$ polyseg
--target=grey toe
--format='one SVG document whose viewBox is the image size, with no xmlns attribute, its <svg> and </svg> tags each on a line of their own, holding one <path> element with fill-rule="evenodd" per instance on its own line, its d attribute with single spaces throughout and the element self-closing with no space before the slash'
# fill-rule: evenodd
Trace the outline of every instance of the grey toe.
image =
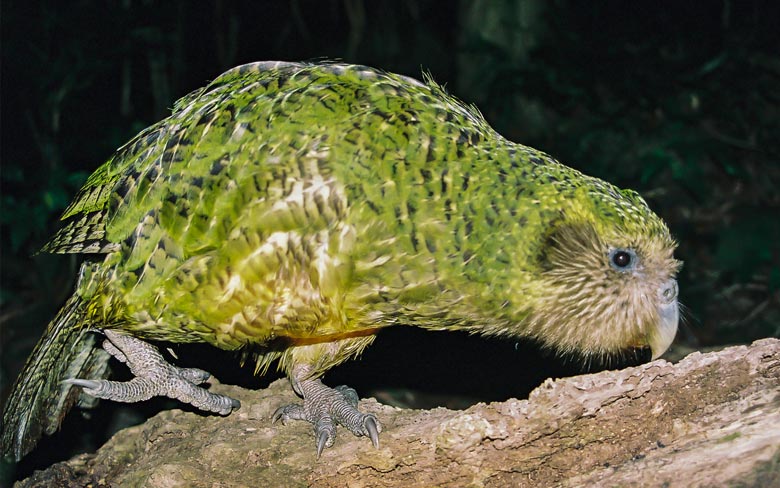
<svg viewBox="0 0 780 488">
<path fill-rule="evenodd" d="M 239 401 L 224 395 L 218 395 L 198 386 L 210 378 L 210 373 L 196 368 L 179 368 L 168 363 L 157 348 L 137 338 L 112 330 L 104 330 L 107 339 L 104 343 L 104 349 L 120 361 L 127 364 L 134 376 L 131 380 L 126 382 L 85 380 L 77 378 L 66 380 L 66 383 L 83 387 L 84 392 L 96 397 L 122 402 L 136 402 L 148 399 L 154 396 L 167 396 L 192 405 L 202 410 L 226 415 L 241 406 Z"/>
</svg>

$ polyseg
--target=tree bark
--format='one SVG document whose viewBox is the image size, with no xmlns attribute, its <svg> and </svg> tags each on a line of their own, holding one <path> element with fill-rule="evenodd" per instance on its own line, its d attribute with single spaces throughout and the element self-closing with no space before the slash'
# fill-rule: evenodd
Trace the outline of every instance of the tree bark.
<svg viewBox="0 0 780 488">
<path fill-rule="evenodd" d="M 357 487 L 380 486 L 426 487 L 431 486 L 662 486 L 666 487 L 727 486 L 780 486 L 780 339 L 764 339 L 747 346 L 730 347 L 716 353 L 693 353 L 675 364 L 662 360 L 627 369 L 547 381 L 531 393 L 529 399 L 475 405 L 466 410 L 406 410 L 383 406 L 372 399 L 361 401 L 361 410 L 375 413 L 384 425 L 378 450 L 365 438 L 355 438 L 342 429 L 335 445 L 317 459 L 310 426 L 301 422 L 273 425 L 269 419 L 277 407 L 296 400 L 287 381 L 277 381 L 262 392 L 215 384 L 211 389 L 241 399 L 242 408 L 228 417 L 204 416 L 178 410 L 164 411 L 141 425 L 122 430 L 95 454 L 84 454 L 37 473 L 16 485 L 22 487 L 52 486 L 191 487 L 278 486 Z"/>
</svg>

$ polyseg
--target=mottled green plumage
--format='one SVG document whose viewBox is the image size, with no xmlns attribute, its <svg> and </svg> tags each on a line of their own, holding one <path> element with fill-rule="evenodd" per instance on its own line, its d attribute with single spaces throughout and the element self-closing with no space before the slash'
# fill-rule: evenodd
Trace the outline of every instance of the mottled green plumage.
<svg viewBox="0 0 780 488">
<path fill-rule="evenodd" d="M 621 190 L 562 165 L 540 151 L 507 141 L 490 128 L 478 112 L 447 95 L 439 86 L 361 66 L 268 62 L 237 67 L 177 102 L 171 116 L 140 133 L 97 170 L 65 213 L 65 226 L 44 249 L 51 252 L 104 253 L 106 258 L 86 264 L 77 292 L 82 303 L 76 326 L 118 328 L 144 339 L 209 343 L 224 349 L 249 351 L 263 370 L 277 358 L 288 373 L 295 364 L 306 364 L 314 376 L 364 349 L 379 328 L 402 323 L 434 329 L 463 329 L 483 334 L 533 337 L 560 349 L 601 355 L 631 346 L 668 346 L 669 318 L 659 317 L 658 292 L 673 279 L 677 264 L 671 256 L 675 245 L 665 225 L 635 192 Z M 618 269 L 610 265 L 610 251 L 626 248 L 637 256 L 633 269 Z"/>
</svg>

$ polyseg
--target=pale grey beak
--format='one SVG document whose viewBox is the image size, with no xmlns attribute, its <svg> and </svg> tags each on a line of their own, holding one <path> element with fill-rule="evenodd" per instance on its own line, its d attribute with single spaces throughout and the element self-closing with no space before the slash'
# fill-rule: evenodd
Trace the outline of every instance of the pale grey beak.
<svg viewBox="0 0 780 488">
<path fill-rule="evenodd" d="M 659 289 L 658 293 L 659 303 L 658 311 L 659 321 L 649 341 L 652 352 L 652 359 L 654 360 L 661 356 L 668 348 L 673 341 L 677 333 L 679 318 L 679 307 L 677 299 L 678 295 L 678 286 L 675 279 L 670 279 L 663 284 Z"/>
</svg>

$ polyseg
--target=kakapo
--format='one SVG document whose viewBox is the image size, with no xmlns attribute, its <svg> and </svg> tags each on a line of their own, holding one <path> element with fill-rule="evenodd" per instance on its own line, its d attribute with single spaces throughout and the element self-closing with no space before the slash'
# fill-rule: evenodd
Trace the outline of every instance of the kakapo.
<svg viewBox="0 0 780 488">
<path fill-rule="evenodd" d="M 360 353 L 383 327 L 405 325 L 437 330 L 462 330 L 491 336 L 529 337 L 560 351 L 599 357 L 630 348 L 648 348 L 658 358 L 675 338 L 678 322 L 675 243 L 667 227 L 636 192 L 622 189 L 563 165 L 541 151 L 508 141 L 492 129 L 475 108 L 462 104 L 436 84 L 361 66 L 336 63 L 259 62 L 236 67 L 176 102 L 169 117 L 139 133 L 93 173 L 62 217 L 63 227 L 43 249 L 47 252 L 88 254 L 74 293 L 48 327 L 17 381 L 3 414 L 2 454 L 18 458 L 30 451 L 43 433 L 53 433 L 82 391 L 95 397 L 132 402 L 165 395 L 223 415 L 240 406 L 237 401 L 198 386 L 210 376 L 206 371 L 174 367 L 147 341 L 202 342 L 252 358 L 259 374 L 277 362 L 304 403 L 280 408 L 273 419 L 299 419 L 313 423 L 317 453 L 333 443 L 337 424 L 377 444 L 382 425 L 374 415 L 359 412 L 355 390 L 325 386 L 318 378 L 330 368 Z M 97 345 L 102 330 L 103 349 L 128 366 L 136 378 L 124 383 L 106 380 L 108 356 Z"/>
</svg>

